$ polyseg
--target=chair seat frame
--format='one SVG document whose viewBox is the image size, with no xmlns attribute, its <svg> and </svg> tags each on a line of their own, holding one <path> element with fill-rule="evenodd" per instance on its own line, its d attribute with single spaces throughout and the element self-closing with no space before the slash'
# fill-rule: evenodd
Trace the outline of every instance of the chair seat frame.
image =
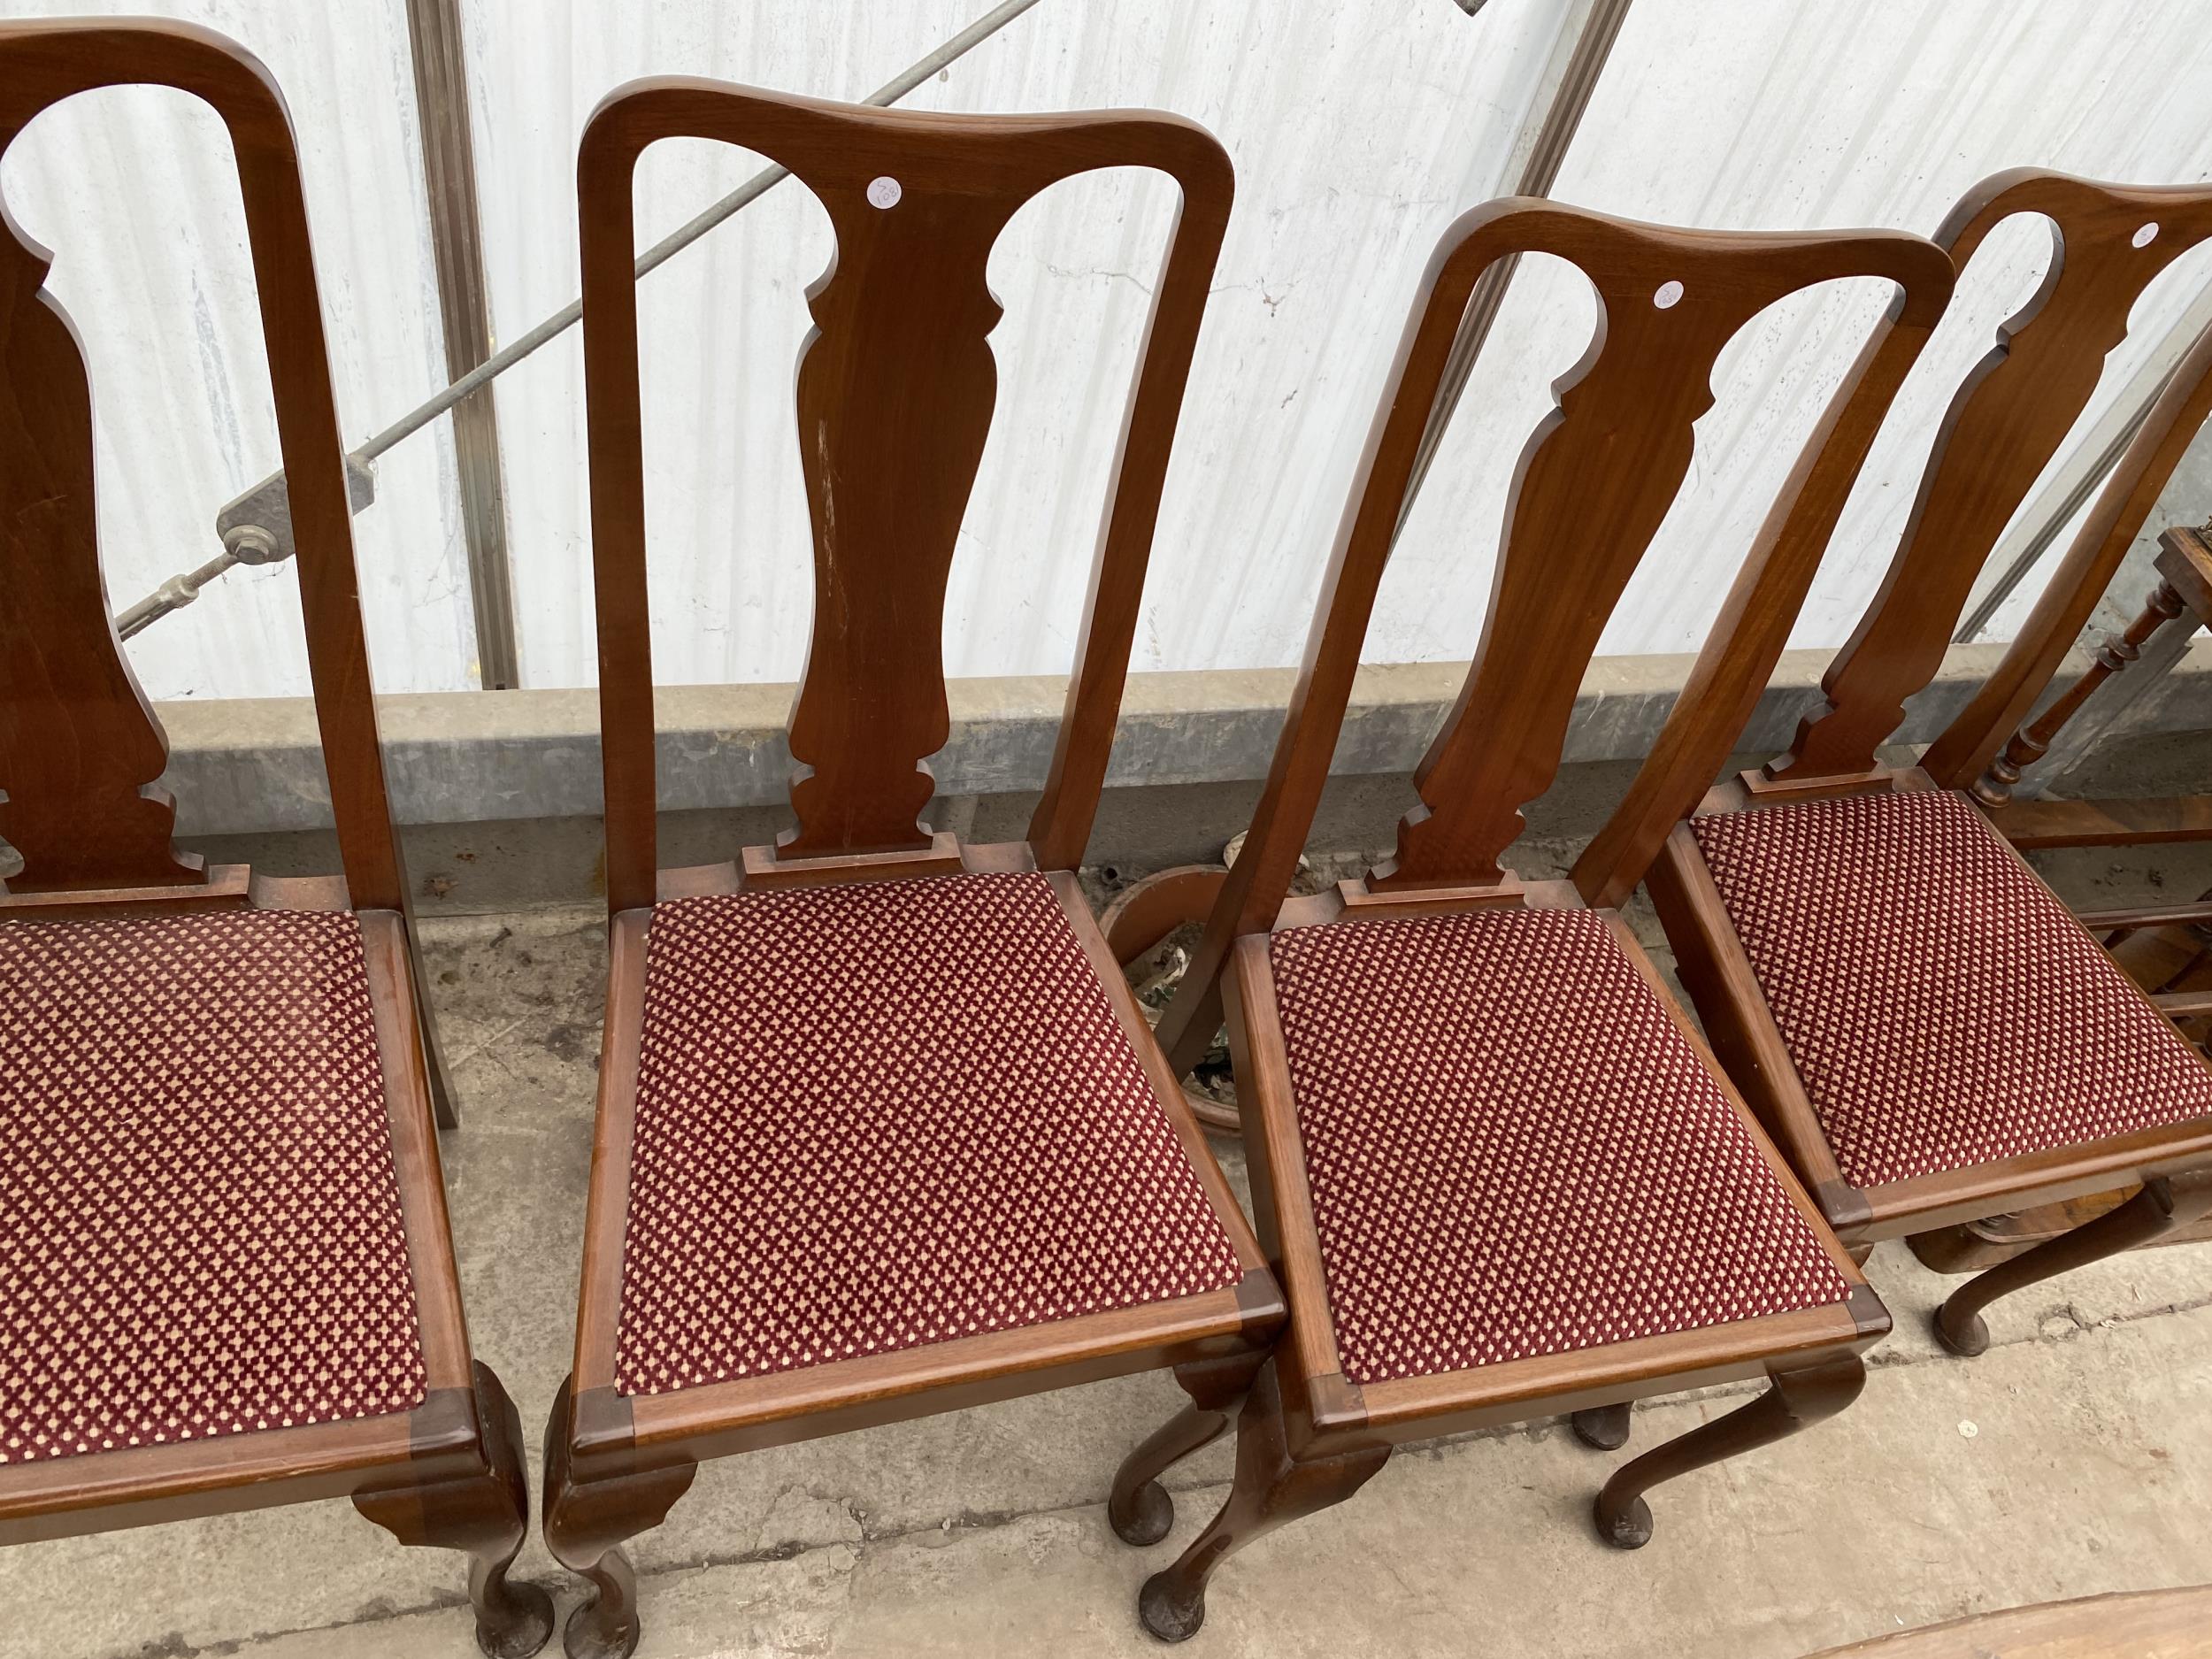
<svg viewBox="0 0 2212 1659">
<path fill-rule="evenodd" d="M 1216 1213 L 1224 1217 L 1245 1276 L 1235 1287 L 732 1381 L 632 1397 L 617 1392 L 615 1371 L 621 1307 L 623 1249 L 643 1019 L 649 910 L 622 911 L 611 919 L 606 1051 L 603 1061 L 586 1248 L 588 1273 L 580 1296 L 569 1456 L 572 1479 L 581 1482 L 667 1460 L 678 1463 L 761 1449 L 1143 1371 L 1251 1354 L 1263 1346 L 1286 1311 L 1253 1235 L 1237 1222 L 1242 1212 L 1187 1108 L 1139 1007 L 1071 874 L 1045 872 Z M 1035 870 L 1026 842 L 962 846 L 956 871 L 981 874 Z M 736 865 L 664 872 L 666 898 L 747 890 Z M 843 864 L 856 879 L 886 865 Z"/>
<path fill-rule="evenodd" d="M 1615 907 L 1714 771 L 1770 673 L 1880 419 L 1950 296 L 1950 263 L 1925 240 L 1884 231 L 1793 236 L 1674 231 L 1538 201 L 1501 200 L 1462 217 L 1432 257 L 1361 464 L 1268 784 L 1242 852 L 1221 881 L 1203 940 L 1159 1031 L 1171 1063 L 1191 1063 L 1225 1018 L 1263 1242 L 1291 1302 L 1288 1331 L 1240 1415 L 1238 1479 L 1215 1523 L 1140 1593 L 1139 1616 L 1156 1637 L 1181 1640 L 1203 1623 L 1207 1582 L 1225 1557 L 1271 1528 L 1348 1497 L 1405 1441 L 1566 1412 L 1585 1442 L 1610 1450 L 1627 1440 L 1629 1402 L 1656 1394 L 1763 1376 L 1770 1386 L 1747 1404 L 1625 1464 L 1598 1494 L 1593 1517 L 1607 1542 L 1634 1548 L 1652 1536 L 1645 1492 L 1657 1483 L 1798 1431 L 1846 1407 L 1863 1386 L 1863 1354 L 1889 1329 L 1887 1314 L 1662 982 Z M 1425 1377 L 1356 1386 L 1343 1373 L 1269 959 L 1272 932 L 1397 916 L 1464 913 L 1498 907 L 1595 910 L 1709 1074 L 1846 1286 L 1835 1304 Z M 1576 264 L 1598 292 L 1600 325 L 1582 363 L 1554 388 L 1559 407 L 1531 438 L 1516 472 L 1482 640 L 1458 701 L 1415 774 L 1421 804 L 1399 825 L 1396 855 L 1361 878 L 1306 898 L 1286 896 L 1324 786 L 1420 438 L 1473 283 L 1498 259 L 1544 251 Z M 1686 705 L 1567 882 L 1525 881 L 1502 861 L 1527 804 L 1555 780 L 1578 685 L 1603 627 L 1687 472 L 1716 357 L 1751 316 L 1797 289 L 1857 275 L 1888 279 L 1894 294 L 1751 548 L 1694 670 Z"/>
<path fill-rule="evenodd" d="M 1616 912 L 1601 911 L 1617 944 L 1656 995 L 1746 1126 L 1767 1166 L 1819 1238 L 1850 1290 L 1846 1299 L 1831 1305 L 1407 1379 L 1357 1385 L 1345 1379 L 1336 1341 L 1265 935 L 1239 940 L 1225 991 L 1255 1202 L 1262 1217 L 1262 1236 L 1291 1302 L 1291 1324 L 1277 1362 L 1294 1441 L 1323 1455 L 1593 1409 L 1668 1393 L 1821 1364 L 1863 1353 L 1889 1330 L 1889 1321 L 1853 1258 L 1836 1243 L 1785 1162 L 1666 989 L 1625 922 Z M 1586 909 L 1570 882 L 1532 884 L 1532 908 Z M 1301 901 L 1291 902 L 1276 930 L 1327 924 L 1301 916 Z"/>
</svg>

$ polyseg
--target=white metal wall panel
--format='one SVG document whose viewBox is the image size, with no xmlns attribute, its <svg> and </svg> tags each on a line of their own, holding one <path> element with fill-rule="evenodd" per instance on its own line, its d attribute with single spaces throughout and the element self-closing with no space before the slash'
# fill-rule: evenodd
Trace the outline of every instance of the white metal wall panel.
<svg viewBox="0 0 2212 1659">
<path fill-rule="evenodd" d="M 109 590 L 118 609 L 221 550 L 212 526 L 219 505 L 278 466 L 278 448 L 242 214 L 230 149 L 219 118 L 192 97 L 165 89 L 122 88 L 85 96 L 43 114 L 12 147 L 0 183 L 20 224 L 57 255 L 48 282 L 86 340 L 95 402 L 99 526 Z M 404 17 L 399 0 L 334 7 L 250 0 L 7 0 L 7 16 L 158 13 L 207 25 L 241 41 L 268 64 L 288 99 L 299 139 L 342 426 L 352 444 L 444 382 Z M 472 687 L 473 636 L 449 434 L 442 424 L 406 442 L 378 465 L 378 503 L 354 521 L 372 655 L 379 687 L 388 691 Z M 296 574 L 289 565 L 232 572 L 131 643 L 130 656 L 156 698 L 293 695 L 308 689 Z"/>
<path fill-rule="evenodd" d="M 1422 264 L 1451 219 L 1496 189 L 1566 0 L 1494 0 L 1471 20 L 1448 0 L 1048 0 L 907 101 L 911 107 L 1009 111 L 1149 104 L 1192 114 L 1221 135 L 1237 163 L 1240 194 L 1194 371 L 1137 646 L 1138 668 L 1265 665 L 1295 660 L 1356 453 Z M 1996 167 L 2029 162 L 2145 182 L 2212 177 L 2212 131 L 2185 100 L 2212 64 L 2193 0 L 1637 1 L 1558 186 L 1562 198 L 1642 218 L 1724 227 L 1933 226 L 1961 189 Z M 89 339 L 99 415 L 103 534 L 118 604 L 213 553 L 212 510 L 276 462 L 235 184 L 218 123 L 179 94 L 103 93 L 44 117 L 15 148 L 4 181 L 24 224 L 60 252 L 51 282 Z M 807 284 L 829 257 L 827 223 L 804 190 L 787 184 L 646 282 L 643 311 L 657 645 L 668 680 L 787 679 L 803 659 L 810 588 L 789 393 Z M 1000 414 L 964 532 L 946 624 L 956 674 L 1056 672 L 1067 664 L 1110 456 L 1172 198 L 1164 180 L 1110 174 L 1061 186 L 1015 220 L 995 256 Z M 983 11 L 983 0 L 785 0 L 739 9 L 696 0 L 469 0 L 465 12 L 495 328 L 511 336 L 575 294 L 574 145 L 590 108 L 632 74 L 687 72 L 849 97 L 885 80 Z M 357 442 L 443 378 L 403 19 L 397 0 L 332 11 L 254 0 L 173 0 L 164 9 L 233 33 L 272 64 L 299 123 L 343 424 Z M 1684 649 L 1695 641 L 1796 448 L 1863 334 L 1878 296 L 1844 289 L 1776 307 L 1721 362 L 1690 485 L 1603 649 Z M 1390 576 L 1367 655 L 1379 662 L 1463 656 L 1477 639 L 1512 460 L 1594 317 L 1579 279 L 1535 260 L 1516 284 Z M 588 684 L 593 664 L 580 350 L 572 334 L 499 382 L 526 684 Z M 380 464 L 378 504 L 356 522 L 379 685 L 393 690 L 472 685 L 472 633 L 449 434 L 441 422 Z M 2039 273 L 2049 239 L 2024 224 L 1993 238 L 1877 452 L 1796 641 L 1840 640 L 1888 557 L 1937 409 Z M 305 688 L 292 572 L 237 572 L 134 646 L 155 695 L 269 695 Z M 641 238 L 662 235 L 759 165 L 707 145 L 666 145 L 646 158 L 639 189 Z M 2105 385 L 2115 389 L 2212 267 L 2200 254 L 2161 280 Z M 10 14 L 85 10 L 85 0 L 10 0 Z"/>
<path fill-rule="evenodd" d="M 1449 4 L 1136 4 L 1108 7 L 1048 0 L 907 101 L 913 107 L 1011 111 L 1152 104 L 1192 114 L 1224 137 L 1239 168 L 1239 196 L 1188 399 L 1136 657 L 1144 668 L 1280 660 L 1318 568 L 1316 527 L 1333 521 L 1400 311 L 1437 227 L 1490 189 L 1549 41 L 1558 7 L 1515 0 L 1477 25 Z M 802 188 L 786 185 L 645 281 L 641 309 L 657 671 L 670 680 L 761 680 L 795 676 L 803 662 L 811 588 L 790 396 L 794 360 L 807 324 L 800 292 L 828 260 L 827 220 Z M 997 421 L 963 536 L 948 614 L 949 666 L 957 674 L 1056 672 L 1068 664 L 1108 465 L 1173 196 L 1164 180 L 1110 174 L 1059 186 L 1009 227 L 990 273 L 1007 315 L 993 338 L 1002 370 Z M 864 94 L 983 11 L 977 0 L 725 9 L 686 0 L 544 10 L 498 0 L 469 12 L 495 319 L 509 335 L 573 295 L 573 149 L 585 117 L 606 88 L 635 73 L 688 73 L 844 97 Z M 526 682 L 587 683 L 592 675 L 580 348 L 572 337 L 502 380 Z M 647 156 L 639 187 L 640 241 L 663 234 L 760 164 L 666 145 Z"/>
<path fill-rule="evenodd" d="M 1450 219 L 1500 187 L 1509 147 L 1564 8 L 1561 0 L 1495 0 L 1472 20 L 1446 0 L 1136 0 L 1111 8 L 1048 0 L 908 101 L 912 107 L 1017 111 L 1149 103 L 1203 120 L 1235 157 L 1240 195 L 1193 380 L 1135 654 L 1140 669 L 1263 665 L 1295 660 L 1356 457 L 1421 265 Z M 1638 0 L 1558 185 L 1560 197 L 1640 218 L 1724 227 L 1897 226 L 1929 231 L 1968 184 L 2001 166 L 2032 163 L 2147 182 L 2212 177 L 2212 130 L 2182 100 L 2212 65 L 2212 42 L 2187 0 L 1773 4 L 1771 0 Z M 828 257 L 826 222 L 803 190 L 787 185 L 647 281 L 644 302 L 649 489 L 659 672 L 672 680 L 786 679 L 803 661 L 810 591 L 788 391 L 804 317 L 798 293 Z M 1052 672 L 1066 665 L 1111 442 L 1171 199 L 1158 181 L 1110 179 L 1065 185 L 1011 226 L 992 267 L 1002 300 L 1000 416 L 964 528 L 946 631 L 955 673 Z M 573 141 L 600 94 L 636 73 L 696 73 L 829 96 L 856 96 L 983 10 L 978 0 L 724 9 L 696 0 L 559 7 L 488 0 L 469 9 L 495 317 L 512 334 L 574 292 Z M 1882 301 L 1865 283 L 1776 307 L 1721 362 L 1690 486 L 1602 649 L 1625 653 L 1694 646 L 1795 450 Z M 1394 565 L 1367 653 L 1373 661 L 1448 658 L 1473 647 L 1512 460 L 1594 317 L 1586 285 L 1540 260 L 1517 281 Z M 502 383 L 526 680 L 584 684 L 592 677 L 579 351 L 572 338 Z M 2049 238 L 2019 224 L 1993 239 L 1901 405 L 1845 524 L 1796 642 L 1839 641 L 1886 561 L 1941 402 L 2040 273 Z M 639 190 L 641 241 L 671 229 L 757 164 L 674 146 L 647 159 Z M 2193 257 L 2147 296 L 2108 393 L 2212 267 Z"/>
</svg>

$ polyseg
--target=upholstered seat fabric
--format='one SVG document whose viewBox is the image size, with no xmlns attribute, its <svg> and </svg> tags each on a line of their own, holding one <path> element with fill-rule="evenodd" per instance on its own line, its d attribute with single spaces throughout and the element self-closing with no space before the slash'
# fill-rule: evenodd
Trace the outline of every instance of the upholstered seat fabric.
<svg viewBox="0 0 2212 1659">
<path fill-rule="evenodd" d="M 0 924 L 0 1462 L 14 1463 L 406 1411 L 423 1402 L 426 1379 L 359 926 L 351 914 L 238 910 L 140 919 Z"/>
<path fill-rule="evenodd" d="M 1362 1385 L 1443 1373 L 1843 1302 L 1849 1286 L 1745 1124 L 1600 912 L 1515 909 L 1290 929 L 1272 936 L 1269 956 L 1343 1373 Z"/>
<path fill-rule="evenodd" d="M 1241 1277 L 1237 1256 L 1048 879 L 1041 873 L 993 873 L 707 896 L 658 904 L 650 920 L 617 1366 L 621 1393 L 650 1394 L 795 1370 L 1225 1288 Z"/>
<path fill-rule="evenodd" d="M 1692 819 L 1692 830 L 1846 1180 L 1863 1188 L 2130 1133 L 2212 1113 L 2212 1072 L 1962 795 L 1926 791 L 1847 796 Z"/>
</svg>

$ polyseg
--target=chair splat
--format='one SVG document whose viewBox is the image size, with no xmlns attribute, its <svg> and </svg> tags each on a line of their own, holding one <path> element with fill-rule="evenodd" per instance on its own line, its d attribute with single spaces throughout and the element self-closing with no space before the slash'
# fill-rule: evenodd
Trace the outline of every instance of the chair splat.
<svg viewBox="0 0 2212 1659">
<path fill-rule="evenodd" d="M 814 628 L 789 730 L 797 826 L 779 843 L 788 856 L 926 847 L 929 839 L 918 822 L 934 789 L 926 761 L 950 734 L 941 649 L 943 608 L 956 538 L 988 434 L 996 395 L 995 363 L 987 338 L 1002 313 L 984 279 L 989 250 L 1021 197 L 906 189 L 897 176 L 821 160 L 810 165 L 810 178 L 829 210 L 838 241 L 833 265 L 808 292 L 816 327 L 803 349 L 795 396 L 815 551 Z"/>
<path fill-rule="evenodd" d="M 1793 292 L 1823 281 L 1865 274 L 1902 276 L 1914 262 L 1886 237 L 1724 234 L 1664 230 L 1532 205 L 1506 222 L 1518 248 L 1568 257 L 1591 280 L 1601 308 L 1587 354 L 1555 388 L 1558 406 L 1532 435 L 1517 467 L 1482 642 L 1458 703 L 1416 772 L 1423 804 L 1401 825 L 1396 857 L 1370 878 L 1371 888 L 1485 884 L 1502 879 L 1499 857 L 1522 828 L 1521 807 L 1545 791 L 1556 773 L 1577 689 L 1609 618 L 1673 501 L 1694 452 L 1694 424 L 1715 402 L 1710 371 L 1721 350 L 1754 315 Z M 1462 249 L 1467 263 L 1498 252 L 1479 233 Z"/>
<path fill-rule="evenodd" d="M 50 258 L 0 208 L 0 831 L 23 856 L 23 871 L 5 884 L 12 892 L 66 891 L 119 886 L 186 886 L 205 880 L 203 860 L 173 846 L 173 799 L 155 786 L 167 763 L 166 738 L 128 664 L 110 619 L 95 526 L 93 427 L 88 374 L 74 330 L 60 305 L 42 286 Z"/>
</svg>

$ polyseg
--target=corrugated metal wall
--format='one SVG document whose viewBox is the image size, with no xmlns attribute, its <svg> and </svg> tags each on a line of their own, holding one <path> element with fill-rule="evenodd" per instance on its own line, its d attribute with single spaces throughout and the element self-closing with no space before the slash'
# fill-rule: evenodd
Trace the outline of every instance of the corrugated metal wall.
<svg viewBox="0 0 2212 1659">
<path fill-rule="evenodd" d="M 1450 0 L 1048 0 L 905 102 L 913 108 L 1010 111 L 1151 104 L 1206 122 L 1233 154 L 1240 194 L 1191 387 L 1137 647 L 1140 669 L 1263 665 L 1295 660 L 1353 465 L 1421 265 L 1454 216 L 1498 189 L 1567 0 L 1494 0 L 1471 20 Z M 2185 96 L 2212 65 L 2196 0 L 1637 0 L 1556 188 L 1561 198 L 1641 218 L 1719 227 L 1934 226 L 1956 195 L 1989 171 L 2028 162 L 2139 182 L 2212 178 L 2212 127 Z M 235 201 L 218 129 L 176 98 L 127 93 L 49 116 L 12 157 L 7 182 L 29 228 L 65 250 L 54 284 L 93 334 L 103 426 L 103 515 L 118 602 L 212 550 L 212 510 L 273 458 Z M 647 280 L 642 290 L 649 506 L 659 672 L 669 680 L 785 680 L 803 661 L 810 585 L 789 398 L 806 285 L 829 257 L 826 219 L 801 188 L 787 184 Z M 1018 218 L 995 255 L 1000 415 L 967 520 L 947 621 L 954 673 L 1056 672 L 1067 665 L 1112 442 L 1171 199 L 1164 180 L 1107 175 L 1063 185 Z M 736 9 L 704 0 L 468 0 L 465 11 L 495 329 L 511 337 L 575 294 L 574 142 L 593 104 L 630 75 L 696 73 L 833 96 L 859 96 L 974 18 L 984 0 L 783 0 Z M 403 21 L 396 0 L 332 12 L 240 0 L 189 10 L 268 58 L 300 121 L 345 422 L 356 442 L 434 386 L 439 351 Z M 1692 647 L 1798 444 L 1862 337 L 1879 297 L 1844 288 L 1776 307 L 1722 360 L 1689 488 L 1603 647 L 1624 653 Z M 1463 657 L 1477 638 L 1503 493 L 1520 444 L 1589 333 L 1594 303 L 1573 273 L 1533 260 L 1517 282 L 1392 570 L 1367 655 L 1377 662 Z M 525 684 L 584 685 L 593 677 L 579 345 L 572 333 L 498 382 Z M 378 505 L 358 520 L 380 683 L 393 689 L 474 683 L 449 447 L 441 425 L 380 464 Z M 1839 641 L 1887 557 L 1941 402 L 2040 273 L 2049 236 L 2025 223 L 1992 240 L 1884 438 L 1796 639 Z M 250 695 L 302 688 L 287 573 L 234 575 L 134 648 L 155 695 Z M 666 144 L 648 156 L 640 178 L 640 235 L 662 235 L 761 164 L 706 145 Z M 2111 393 L 2212 273 L 2193 254 L 2148 294 L 2105 386 Z"/>
</svg>

